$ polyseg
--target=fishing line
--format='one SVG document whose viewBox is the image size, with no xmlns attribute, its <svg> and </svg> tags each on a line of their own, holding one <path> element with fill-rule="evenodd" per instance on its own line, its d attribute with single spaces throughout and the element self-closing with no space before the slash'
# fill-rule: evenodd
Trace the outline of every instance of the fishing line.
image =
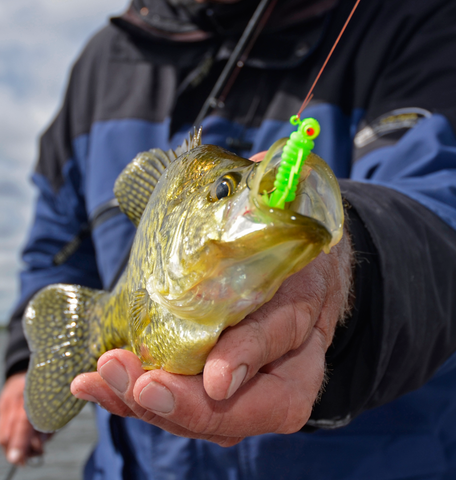
<svg viewBox="0 0 456 480">
<path fill-rule="evenodd" d="M 30 467 L 39 467 L 43 465 L 43 455 L 42 454 L 35 456 L 31 457 L 26 460 L 26 465 Z M 12 464 L 9 469 L 6 475 L 3 479 L 4 480 L 12 480 L 15 475 L 17 472 L 18 468 L 16 464 Z"/>
<path fill-rule="evenodd" d="M 300 118 L 301 113 L 307 106 L 313 96 L 313 90 L 321 75 L 325 68 L 337 45 L 344 32 L 350 21 L 360 1 L 361 0 L 357 0 L 352 10 L 340 32 L 327 57 L 317 76 L 312 85 L 305 99 L 302 104 L 300 109 L 296 115 L 297 118 Z"/>
<path fill-rule="evenodd" d="M 307 118 L 301 121 L 299 116 L 309 103 L 313 96 L 313 90 L 353 15 L 360 1 L 361 0 L 357 0 L 331 49 L 308 93 L 298 113 L 290 118 L 290 124 L 298 126 L 296 131 L 290 135 L 282 151 L 280 165 L 274 183 L 274 191 L 270 194 L 265 192 L 262 197 L 265 204 L 275 208 L 284 209 L 285 203 L 292 202 L 296 197 L 296 193 L 300 176 L 307 158 L 315 145 L 313 141 L 320 133 L 320 125 L 316 119 L 312 118 Z"/>
<path fill-rule="evenodd" d="M 272 12 L 277 0 L 262 0 L 255 11 L 223 70 L 207 99 L 204 104 L 194 123 L 196 125 L 200 125 L 203 119 L 207 114 L 210 109 L 215 107 L 220 101 L 217 97 L 222 89 L 224 89 L 222 95 L 226 97 L 228 91 L 243 65 L 244 61 Z M 112 291 L 125 268 L 128 262 L 131 250 L 131 245 L 126 250 L 112 278 L 107 287 L 108 291 Z M 234 71 L 231 78 L 227 77 Z"/>
<path fill-rule="evenodd" d="M 256 40 L 264 27 L 278 0 L 262 0 L 255 11 L 246 28 L 217 81 L 202 108 L 195 121 L 195 125 L 201 125 L 202 121 L 210 109 L 215 107 L 224 100 L 244 64 L 247 57 Z M 340 40 L 359 4 L 361 0 L 357 0 L 325 60 L 298 112 L 292 119 L 292 123 L 296 124 L 300 123 L 300 115 L 307 106 L 313 96 L 313 90 Z M 109 292 L 113 289 L 128 262 L 131 250 L 131 246 L 126 251 L 108 287 Z M 223 88 L 219 98 L 217 97 Z M 313 139 L 313 132 L 311 136 Z M 231 74 L 230 78 L 227 77 Z"/>
</svg>

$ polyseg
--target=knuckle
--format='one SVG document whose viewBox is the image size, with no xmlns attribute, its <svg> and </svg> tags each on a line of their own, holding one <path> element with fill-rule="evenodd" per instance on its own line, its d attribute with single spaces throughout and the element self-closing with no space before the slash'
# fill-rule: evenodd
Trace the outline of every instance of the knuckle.
<svg viewBox="0 0 456 480">
<path fill-rule="evenodd" d="M 209 415 L 209 417 L 203 413 L 203 411 L 199 409 L 195 409 L 195 412 L 191 416 L 188 423 L 188 429 L 193 432 L 199 434 L 206 434 L 211 433 L 209 427 L 211 423 L 211 419 L 212 415 Z"/>
<path fill-rule="evenodd" d="M 283 392 L 283 397 L 281 415 L 282 421 L 275 431 L 276 433 L 285 434 L 297 433 L 306 423 L 310 417 L 312 409 L 320 389 L 323 378 L 319 375 L 311 379 L 307 386 L 298 390 L 294 388 L 290 388 Z"/>
<path fill-rule="evenodd" d="M 136 418 L 137 416 L 131 409 L 126 406 L 124 408 L 123 406 L 120 410 L 119 416 L 124 417 L 129 417 Z"/>
<path fill-rule="evenodd" d="M 285 353 L 299 347 L 302 342 L 302 336 L 300 333 L 297 318 L 298 320 L 299 309 L 294 302 L 290 302 L 287 306 L 282 307 L 281 311 L 276 313 L 278 321 L 273 324 L 269 322 L 263 322 L 261 318 L 252 319 L 251 330 L 252 343 L 255 342 L 258 353 L 258 360 L 261 365 L 264 365 L 279 358 Z"/>
<path fill-rule="evenodd" d="M 218 414 L 210 409 L 207 409 L 207 405 L 202 405 L 195 408 L 189 420 L 187 428 L 191 431 L 197 434 L 224 435 L 224 430 L 222 427 L 222 416 Z"/>
<path fill-rule="evenodd" d="M 158 418 L 156 414 L 150 411 L 146 410 L 144 410 L 142 414 L 137 416 L 139 419 L 147 423 L 154 424 L 157 419 Z M 132 414 L 131 416 L 136 416 Z"/>
<path fill-rule="evenodd" d="M 270 348 L 271 340 L 267 330 L 265 327 L 262 316 L 257 315 L 253 316 L 253 315 L 244 320 L 242 336 L 242 344 L 239 353 L 240 356 L 246 356 L 253 359 L 261 365 L 263 365 L 269 361 Z"/>
<path fill-rule="evenodd" d="M 99 403 L 100 406 L 109 412 L 121 417 L 125 417 L 134 416 L 130 408 L 124 403 L 115 399 L 107 399 Z"/>
<path fill-rule="evenodd" d="M 332 341 L 332 330 L 330 324 L 327 322 L 319 320 L 315 325 L 314 328 L 317 338 L 319 346 L 322 352 L 326 352 Z"/>
<path fill-rule="evenodd" d="M 294 350 L 300 347 L 308 336 L 311 328 L 311 322 L 307 321 L 312 317 L 312 309 L 308 302 L 303 302 L 299 304 L 292 302 L 291 304 L 292 310 L 291 321 L 289 322 L 291 330 L 289 335 L 290 341 L 289 350 Z"/>
<path fill-rule="evenodd" d="M 305 424 L 310 416 L 311 412 L 311 408 L 307 405 L 303 405 L 299 408 L 295 407 L 291 407 L 287 409 L 284 420 L 280 426 L 276 431 L 276 433 L 285 434 L 290 434 L 295 433 L 301 429 Z"/>
<path fill-rule="evenodd" d="M 252 325 L 254 326 L 251 333 L 252 337 L 252 341 L 256 343 L 258 354 L 259 363 L 262 365 L 269 361 L 269 357 L 271 353 L 271 346 L 272 342 L 269 333 L 262 322 L 255 320 Z"/>
</svg>

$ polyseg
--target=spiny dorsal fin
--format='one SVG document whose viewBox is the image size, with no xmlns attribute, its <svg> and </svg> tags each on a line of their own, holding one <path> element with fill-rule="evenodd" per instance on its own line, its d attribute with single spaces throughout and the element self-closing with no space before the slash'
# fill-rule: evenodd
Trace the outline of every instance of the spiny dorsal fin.
<svg viewBox="0 0 456 480">
<path fill-rule="evenodd" d="M 175 149 L 175 153 L 178 157 L 184 153 L 185 153 L 196 147 L 201 145 L 202 127 L 197 130 L 194 126 L 193 134 L 189 131 L 189 138 L 184 140 L 181 146 Z"/>
<path fill-rule="evenodd" d="M 166 152 L 160 149 L 152 149 L 146 152 L 139 153 L 125 168 L 121 173 L 117 179 L 114 186 L 114 193 L 118 201 L 121 211 L 125 213 L 136 226 L 138 226 L 143 212 L 155 187 L 164 171 L 177 157 L 197 146 L 201 145 L 201 138 L 202 128 L 197 131 L 195 127 L 193 134 L 189 133 L 189 139 L 184 140 L 183 144 L 174 151 L 170 149 Z"/>
</svg>

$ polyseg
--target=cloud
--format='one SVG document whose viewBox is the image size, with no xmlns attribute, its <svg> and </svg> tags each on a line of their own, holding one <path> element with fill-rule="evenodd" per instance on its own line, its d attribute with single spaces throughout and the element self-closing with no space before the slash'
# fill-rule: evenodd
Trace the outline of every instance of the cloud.
<svg viewBox="0 0 456 480">
<path fill-rule="evenodd" d="M 0 2 L 0 301 L 0 323 L 5 323 L 18 289 L 17 278 L 20 263 L 19 254 L 32 214 L 33 195 L 29 178 L 37 153 L 37 138 L 55 114 L 62 99 L 70 67 L 90 36 L 104 24 L 110 16 L 118 14 L 127 7 L 128 0 L 16 0 Z"/>
</svg>

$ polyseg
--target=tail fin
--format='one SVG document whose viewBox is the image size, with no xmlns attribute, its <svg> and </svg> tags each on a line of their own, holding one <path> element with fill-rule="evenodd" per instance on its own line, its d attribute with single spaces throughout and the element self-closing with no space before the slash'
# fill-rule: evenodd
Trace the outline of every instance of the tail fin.
<svg viewBox="0 0 456 480">
<path fill-rule="evenodd" d="M 96 370 L 97 359 L 102 353 L 101 336 L 96 334 L 99 330 L 99 323 L 94 317 L 93 311 L 98 299 L 104 292 L 80 286 L 57 284 L 46 287 L 38 292 L 29 303 L 23 318 L 24 329 L 32 353 L 25 388 L 25 407 L 30 421 L 37 430 L 44 432 L 52 432 L 62 427 L 78 414 L 86 402 L 75 398 L 70 391 L 70 383 L 80 373 Z"/>
</svg>

